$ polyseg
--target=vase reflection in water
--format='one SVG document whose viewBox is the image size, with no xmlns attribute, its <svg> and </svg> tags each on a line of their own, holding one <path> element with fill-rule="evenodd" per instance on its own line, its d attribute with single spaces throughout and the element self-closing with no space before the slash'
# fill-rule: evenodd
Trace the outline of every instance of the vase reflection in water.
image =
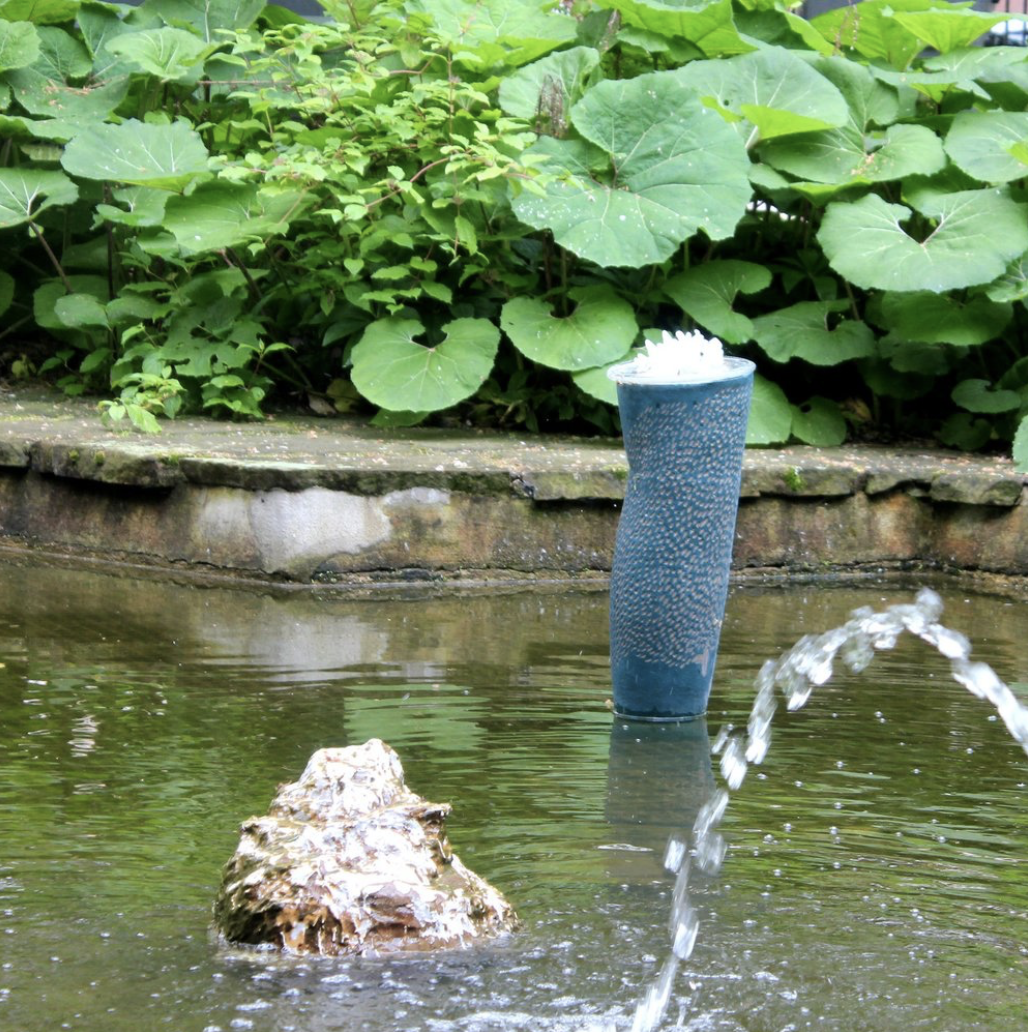
<svg viewBox="0 0 1028 1032">
<path fill-rule="evenodd" d="M 611 580 L 611 665 L 615 714 L 626 720 L 685 721 L 705 713 L 712 682 L 726 599 L 754 369 L 753 362 L 722 355 L 719 342 L 680 333 L 648 346 L 635 360 L 613 367 L 608 375 L 616 382 L 629 475 L 617 536 Z"/>
</svg>

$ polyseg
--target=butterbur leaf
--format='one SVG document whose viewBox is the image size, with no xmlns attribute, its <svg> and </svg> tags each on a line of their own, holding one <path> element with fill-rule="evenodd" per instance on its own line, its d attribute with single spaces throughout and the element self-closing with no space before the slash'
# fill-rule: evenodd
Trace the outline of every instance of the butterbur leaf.
<svg viewBox="0 0 1028 1032">
<path fill-rule="evenodd" d="M 582 97 L 592 80 L 600 59 L 599 51 L 586 47 L 576 47 L 540 59 L 504 78 L 499 87 L 500 106 L 509 114 L 539 122 L 543 131 L 549 131 L 556 135 L 561 135 L 572 106 Z"/>
<path fill-rule="evenodd" d="M 407 13 L 427 16 L 443 38 L 454 45 L 456 58 L 467 63 L 488 65 L 501 62 L 514 66 L 526 64 L 575 39 L 577 24 L 572 18 L 556 16 L 534 0 L 478 0 L 471 6 L 464 0 L 410 0 L 405 6 Z"/>
<path fill-rule="evenodd" d="M 967 379 L 958 384 L 951 393 L 952 401 L 969 412 L 991 414 L 1015 411 L 1021 406 L 1021 395 L 1016 391 L 993 388 L 989 381 L 981 379 Z"/>
<path fill-rule="evenodd" d="M 811 23 L 824 37 L 845 53 L 851 50 L 871 60 L 884 61 L 896 68 L 903 69 L 925 47 L 917 34 L 894 17 L 895 12 L 906 7 L 921 8 L 925 6 L 924 0 L 864 0 L 864 2 L 831 10 L 814 18 Z"/>
<path fill-rule="evenodd" d="M 40 42 L 38 33 L 34 25 L 25 21 L 10 22 L 0 17 L 0 73 L 32 65 L 40 56 Z"/>
<path fill-rule="evenodd" d="M 618 400 L 616 383 L 607 375 L 607 370 L 617 363 L 628 360 L 632 355 L 631 349 L 613 361 L 599 367 L 571 373 L 571 377 L 576 386 L 585 393 L 592 397 L 609 404 L 616 405 Z"/>
<path fill-rule="evenodd" d="M 792 408 L 781 388 L 758 374 L 754 378 L 752 399 L 746 434 L 746 445 L 766 445 L 786 442 L 790 438 L 793 416 Z"/>
<path fill-rule="evenodd" d="M 791 435 L 806 444 L 819 447 L 837 447 L 845 441 L 847 430 L 845 420 L 836 402 L 822 397 L 814 397 L 801 405 L 792 407 Z"/>
<path fill-rule="evenodd" d="M 986 445 L 992 437 L 992 427 L 990 422 L 967 412 L 960 412 L 952 415 L 945 420 L 938 434 L 940 441 L 947 446 L 967 451 L 977 451 Z"/>
<path fill-rule="evenodd" d="M 870 357 L 875 354 L 874 334 L 864 322 L 852 319 L 840 319 L 834 327 L 830 327 L 830 317 L 845 311 L 849 306 L 847 301 L 801 302 L 753 320 L 753 336 L 771 359 L 783 363 L 792 358 L 799 358 L 816 365 L 831 366 L 850 360 Z"/>
<path fill-rule="evenodd" d="M 968 9 L 961 6 L 946 4 L 927 10 L 895 10 L 892 15 L 895 20 L 930 47 L 942 54 L 966 47 L 987 33 L 995 25 L 1008 19 L 1009 12 L 986 12 Z"/>
<path fill-rule="evenodd" d="M 250 27 L 265 6 L 266 0 L 146 0 L 140 8 L 141 14 L 155 16 L 167 24 L 183 23 L 192 27 L 206 43 L 219 42 L 223 39 L 219 30 L 241 30 Z"/>
<path fill-rule="evenodd" d="M 61 172 L 24 168 L 0 169 L 0 229 L 9 228 L 29 221 L 49 207 L 71 203 L 78 199 L 78 189 L 75 183 Z"/>
<path fill-rule="evenodd" d="M 68 173 L 86 178 L 174 190 L 181 189 L 199 175 L 207 171 L 208 154 L 199 134 L 185 123 L 175 122 L 167 125 L 151 124 L 132 119 L 119 124 L 102 124 L 89 127 L 69 142 L 60 162 Z"/>
<path fill-rule="evenodd" d="M 215 181 L 200 186 L 188 196 L 174 196 L 168 199 L 162 220 L 163 227 L 174 235 L 184 256 L 235 246 L 247 240 L 266 239 L 288 231 L 291 217 L 308 205 L 310 201 L 301 191 L 264 189 Z"/>
<path fill-rule="evenodd" d="M 122 34 L 106 43 L 107 51 L 126 60 L 131 66 L 164 82 L 181 81 L 194 82 L 202 69 L 202 57 L 209 49 L 208 45 L 191 32 L 171 27 Z"/>
<path fill-rule="evenodd" d="M 1022 255 L 1011 262 L 1002 276 L 985 288 L 985 292 L 989 299 L 998 302 L 1012 302 L 1028 297 L 1028 256 Z"/>
<path fill-rule="evenodd" d="M 956 114 L 945 141 L 946 153 L 960 169 L 979 181 L 993 183 L 1004 183 L 1023 178 L 1028 172 L 1024 164 L 1013 151 L 1028 142 L 1028 113 L 999 111 L 967 111 Z"/>
<path fill-rule="evenodd" d="M 965 300 L 951 294 L 941 294 L 925 291 L 888 293 L 882 298 L 881 311 L 885 325 L 895 335 L 905 340 L 931 344 L 942 343 L 964 346 L 980 345 L 1000 335 L 1012 318 L 1013 310 L 1011 305 L 998 303 L 982 296 L 975 296 Z"/>
<path fill-rule="evenodd" d="M 1028 230 L 1023 207 L 998 190 L 971 190 L 926 195 L 918 199 L 918 211 L 936 224 L 934 229 L 923 241 L 912 238 L 902 226 L 913 214 L 907 206 L 889 203 L 872 194 L 851 203 L 836 202 L 828 205 L 817 237 L 833 270 L 861 288 L 903 291 L 925 290 L 938 292 L 990 282 L 1003 274 L 1008 262 L 1028 250 Z"/>
<path fill-rule="evenodd" d="M 626 352 L 635 339 L 638 329 L 632 306 L 601 287 L 573 289 L 570 293 L 577 306 L 567 317 L 555 317 L 550 305 L 538 299 L 523 297 L 512 299 L 502 307 L 501 328 L 521 352 L 533 360 L 552 368 L 567 370 L 583 370 L 611 363 Z"/>
<path fill-rule="evenodd" d="M 893 181 L 915 175 L 932 175 L 944 167 L 947 158 L 942 143 L 933 131 L 924 126 L 900 124 L 889 127 L 878 140 L 853 127 L 781 138 L 771 141 L 760 149 L 761 158 L 777 169 L 810 181 L 832 184 Z"/>
<path fill-rule="evenodd" d="M 605 81 L 592 88 L 571 110 L 571 121 L 586 141 L 542 139 L 536 148 L 551 158 L 546 170 L 569 175 L 550 183 L 542 197 L 522 192 L 513 202 L 516 215 L 534 228 L 550 229 L 560 245 L 604 267 L 638 267 L 668 259 L 683 241 L 701 228 L 712 240 L 731 236 L 751 195 L 748 177 L 750 162 L 737 134 L 668 71 L 621 81 Z"/>
<path fill-rule="evenodd" d="M 79 0 L 0 0 L 0 17 L 12 21 L 25 21 L 40 25 L 55 25 L 70 21 L 76 16 L 80 6 Z"/>
<path fill-rule="evenodd" d="M 491 372 L 499 342 L 499 332 L 490 321 L 478 318 L 456 319 L 443 327 L 444 340 L 432 348 L 414 340 L 425 332 L 418 320 L 390 317 L 370 324 L 351 352 L 352 382 L 365 398 L 384 409 L 407 412 L 430 412 L 447 408 L 475 393 Z"/>
<path fill-rule="evenodd" d="M 704 98 L 708 97 L 724 112 L 750 144 L 779 136 L 838 127 L 848 123 L 850 115 L 846 100 L 835 86 L 793 51 L 772 47 L 767 49 L 722 60 L 690 62 L 673 74 L 684 84 L 694 89 Z"/>
<path fill-rule="evenodd" d="M 753 338 L 753 324 L 749 318 L 732 310 L 732 306 L 739 293 L 750 294 L 757 293 L 770 285 L 772 273 L 765 267 L 754 263 L 737 260 L 720 260 L 693 267 L 668 281 L 663 291 L 711 335 L 732 343 L 741 343 Z"/>
<path fill-rule="evenodd" d="M 743 39 L 735 25 L 731 0 L 604 0 L 603 7 L 619 11 L 625 23 L 639 27 L 660 36 L 679 38 L 687 41 L 709 56 L 744 53 L 754 49 L 753 45 Z"/>
</svg>

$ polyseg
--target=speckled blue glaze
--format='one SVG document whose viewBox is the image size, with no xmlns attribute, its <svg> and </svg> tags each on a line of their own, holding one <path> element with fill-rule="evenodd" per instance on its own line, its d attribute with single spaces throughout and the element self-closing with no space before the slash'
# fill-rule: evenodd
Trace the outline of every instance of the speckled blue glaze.
<svg viewBox="0 0 1028 1032">
<path fill-rule="evenodd" d="M 617 536 L 611 582 L 611 661 L 615 714 L 634 720 L 677 721 L 693 719 L 706 711 L 714 671 L 727 592 L 754 366 L 736 358 L 732 376 L 711 382 L 664 384 L 619 381 L 617 386 L 629 475 Z"/>
</svg>

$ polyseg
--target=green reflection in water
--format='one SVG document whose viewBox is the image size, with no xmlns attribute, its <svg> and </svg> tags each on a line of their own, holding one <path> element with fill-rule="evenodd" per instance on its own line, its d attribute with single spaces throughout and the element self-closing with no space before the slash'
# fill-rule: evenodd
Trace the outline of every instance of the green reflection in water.
<svg viewBox="0 0 1028 1032">
<path fill-rule="evenodd" d="M 731 597 L 707 727 L 661 729 L 613 726 L 608 711 L 606 596 L 554 594 L 361 602 L 193 589 L 47 569 L 0 568 L 0 717 L 4 771 L 0 785 L 0 1027 L 14 1030 L 287 1029 L 577 1029 L 627 1024 L 638 993 L 664 955 L 670 883 L 659 862 L 668 832 L 686 827 L 712 781 L 704 734 L 747 717 L 756 668 L 800 636 L 838 624 L 854 606 L 909 597 L 891 588 L 736 590 Z M 912 641 L 877 659 L 866 675 L 830 683 L 797 715 L 778 714 L 769 759 L 732 802 L 724 826 L 731 848 L 721 877 L 696 885 L 702 936 L 669 1013 L 695 1029 L 924 1029 L 1001 1032 L 1020 1026 L 1028 1001 L 1027 759 L 978 702 L 946 679 L 945 665 Z M 450 837 L 464 860 L 510 895 L 526 924 L 518 937 L 483 949 L 437 957 L 326 963 L 225 948 L 207 938 L 210 900 L 243 818 L 265 809 L 278 782 L 295 778 L 315 748 L 359 742 L 375 734 L 398 749 L 417 792 L 454 803 Z M 1010 681 L 1028 681 L 1021 605 L 967 595 L 942 581 L 947 623 L 968 634 L 979 657 Z"/>
</svg>

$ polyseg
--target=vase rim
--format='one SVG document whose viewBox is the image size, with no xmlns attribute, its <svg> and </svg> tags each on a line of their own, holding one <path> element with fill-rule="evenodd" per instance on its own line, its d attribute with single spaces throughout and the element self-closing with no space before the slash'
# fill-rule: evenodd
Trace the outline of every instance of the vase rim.
<svg viewBox="0 0 1028 1032">
<path fill-rule="evenodd" d="M 712 383 L 744 378 L 751 375 L 755 370 L 755 364 L 747 359 L 731 356 L 725 356 L 720 363 L 720 367 L 673 379 L 668 377 L 657 377 L 640 373 L 634 368 L 635 364 L 634 360 L 626 361 L 610 367 L 607 371 L 608 378 L 619 384 L 658 386 L 694 385 Z"/>
</svg>

